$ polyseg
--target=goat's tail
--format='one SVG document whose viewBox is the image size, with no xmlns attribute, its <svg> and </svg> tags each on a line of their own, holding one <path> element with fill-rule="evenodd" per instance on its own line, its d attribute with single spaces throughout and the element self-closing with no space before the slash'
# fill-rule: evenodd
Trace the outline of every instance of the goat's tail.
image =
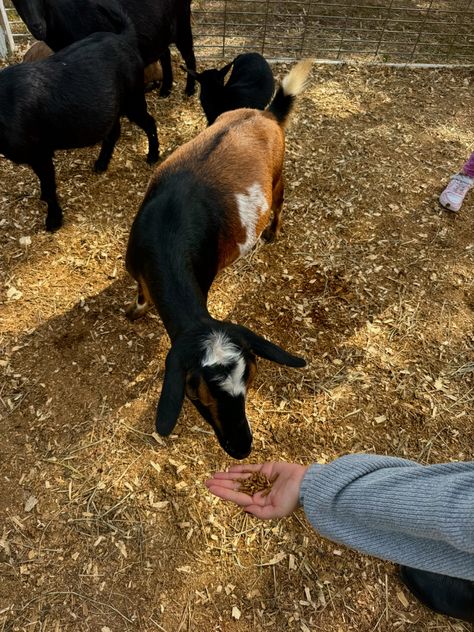
<svg viewBox="0 0 474 632">
<path fill-rule="evenodd" d="M 297 63 L 283 79 L 271 103 L 268 108 L 268 111 L 273 114 L 281 126 L 285 126 L 289 116 L 293 108 L 296 96 L 302 92 L 305 88 L 312 64 L 312 60 L 306 59 Z"/>
</svg>

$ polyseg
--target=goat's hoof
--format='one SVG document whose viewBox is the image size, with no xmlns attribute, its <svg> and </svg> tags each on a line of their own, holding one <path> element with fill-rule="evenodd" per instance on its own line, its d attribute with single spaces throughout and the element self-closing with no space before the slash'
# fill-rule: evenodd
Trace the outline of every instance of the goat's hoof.
<svg viewBox="0 0 474 632">
<path fill-rule="evenodd" d="M 58 217 L 51 218 L 47 217 L 45 224 L 45 228 L 47 232 L 55 232 L 60 228 L 61 228 L 63 221 L 62 222 L 62 217 L 56 218 Z"/>
<path fill-rule="evenodd" d="M 272 243 L 276 238 L 277 236 L 274 230 L 269 227 L 266 227 L 262 233 L 262 239 L 268 243 Z"/>
<path fill-rule="evenodd" d="M 150 82 L 145 86 L 144 91 L 146 93 L 148 93 L 154 90 L 159 88 L 161 83 L 160 81 L 154 81 Z"/>
<path fill-rule="evenodd" d="M 153 155 L 148 154 L 147 159 L 146 158 L 147 163 L 151 165 L 157 163 L 159 159 L 159 153 L 155 153 L 157 154 L 151 154 Z"/>
<path fill-rule="evenodd" d="M 166 87 L 162 86 L 160 91 L 159 96 L 162 98 L 167 98 L 171 93 L 171 87 Z"/>
<path fill-rule="evenodd" d="M 190 97 L 194 95 L 196 91 L 196 89 L 194 85 L 192 88 L 190 88 L 186 87 L 185 91 L 185 95 L 188 97 Z"/>
<path fill-rule="evenodd" d="M 140 305 L 135 301 L 127 305 L 125 312 L 127 319 L 131 321 L 135 321 L 145 315 L 148 310 L 148 305 Z"/>
<path fill-rule="evenodd" d="M 108 163 L 106 164 L 98 160 L 97 160 L 94 165 L 93 169 L 95 173 L 102 173 L 106 171 L 108 166 Z"/>
</svg>

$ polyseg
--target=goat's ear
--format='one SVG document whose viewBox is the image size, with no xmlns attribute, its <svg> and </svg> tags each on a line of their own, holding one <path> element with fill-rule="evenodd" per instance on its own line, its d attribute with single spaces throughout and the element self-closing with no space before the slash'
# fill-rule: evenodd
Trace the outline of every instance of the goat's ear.
<svg viewBox="0 0 474 632">
<path fill-rule="evenodd" d="M 234 63 L 234 61 L 231 62 L 218 71 L 219 72 L 219 76 L 224 80 L 225 77 L 229 71 L 232 67 Z"/>
<path fill-rule="evenodd" d="M 199 81 L 200 79 L 200 73 L 192 69 L 190 69 L 183 65 L 180 65 L 180 68 L 186 72 L 194 78 Z"/>
<path fill-rule="evenodd" d="M 186 371 L 182 361 L 180 352 L 177 347 L 172 347 L 168 354 L 166 359 L 164 380 L 160 397 L 157 407 L 156 418 L 156 429 L 159 434 L 163 436 L 167 436 L 173 431 L 182 407 L 185 394 L 185 383 Z"/>
<path fill-rule="evenodd" d="M 240 332 L 251 348 L 254 353 L 258 356 L 282 365 L 293 367 L 301 367 L 306 366 L 306 361 L 302 358 L 289 353 L 277 345 L 269 341 L 248 329 L 242 326 L 238 326 Z"/>
</svg>

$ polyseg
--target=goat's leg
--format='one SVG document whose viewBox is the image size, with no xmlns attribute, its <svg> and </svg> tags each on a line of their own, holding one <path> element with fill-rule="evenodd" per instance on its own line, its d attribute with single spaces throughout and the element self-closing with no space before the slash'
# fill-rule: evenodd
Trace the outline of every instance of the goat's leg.
<svg viewBox="0 0 474 632">
<path fill-rule="evenodd" d="M 154 118 L 148 113 L 145 95 L 141 89 L 129 103 L 124 113 L 130 121 L 138 125 L 146 133 L 148 140 L 148 149 L 147 162 L 150 164 L 157 163 L 159 156 L 159 144 L 156 124 Z"/>
<path fill-rule="evenodd" d="M 177 38 L 176 45 L 185 63 L 186 67 L 192 70 L 196 71 L 196 61 L 193 46 L 193 40 L 190 22 L 190 15 L 188 20 L 184 20 L 180 27 L 181 27 Z M 195 78 L 188 73 L 185 90 L 185 94 L 188 96 L 192 96 L 195 92 Z"/>
<path fill-rule="evenodd" d="M 284 197 L 284 186 L 283 177 L 281 175 L 273 189 L 272 196 L 273 200 L 272 207 L 273 216 L 270 225 L 263 231 L 262 236 L 267 242 L 272 242 L 278 237 L 281 227 L 281 214 Z"/>
<path fill-rule="evenodd" d="M 36 157 L 30 164 L 31 167 L 40 180 L 41 194 L 41 200 L 46 202 L 48 206 L 45 227 L 47 231 L 53 232 L 61 227 L 63 219 L 63 213 L 58 201 L 56 191 L 55 171 L 52 155 Z"/>
<path fill-rule="evenodd" d="M 171 57 L 169 47 L 162 54 L 159 58 L 162 68 L 163 77 L 162 78 L 162 83 L 160 91 L 160 97 L 166 97 L 170 95 L 172 87 L 173 80 L 173 76 L 171 62 Z"/>
<path fill-rule="evenodd" d="M 152 302 L 146 287 L 146 285 L 139 281 L 137 281 L 137 294 L 134 301 L 127 306 L 126 311 L 126 315 L 129 320 L 135 320 L 140 318 L 150 309 Z"/>
<path fill-rule="evenodd" d="M 107 169 L 109 164 L 117 141 L 120 135 L 120 120 L 117 120 L 108 135 L 103 141 L 99 155 L 94 165 L 94 171 L 98 173 L 105 172 Z"/>
</svg>

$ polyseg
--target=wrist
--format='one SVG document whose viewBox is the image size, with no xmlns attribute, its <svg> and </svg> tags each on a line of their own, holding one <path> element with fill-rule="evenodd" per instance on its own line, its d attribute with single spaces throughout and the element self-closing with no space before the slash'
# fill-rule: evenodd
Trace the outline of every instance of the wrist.
<svg viewBox="0 0 474 632">
<path fill-rule="evenodd" d="M 306 467 L 300 484 L 299 497 L 299 505 L 304 507 L 304 501 L 306 492 L 310 486 L 312 481 L 317 474 L 325 465 L 314 463 Z"/>
</svg>

